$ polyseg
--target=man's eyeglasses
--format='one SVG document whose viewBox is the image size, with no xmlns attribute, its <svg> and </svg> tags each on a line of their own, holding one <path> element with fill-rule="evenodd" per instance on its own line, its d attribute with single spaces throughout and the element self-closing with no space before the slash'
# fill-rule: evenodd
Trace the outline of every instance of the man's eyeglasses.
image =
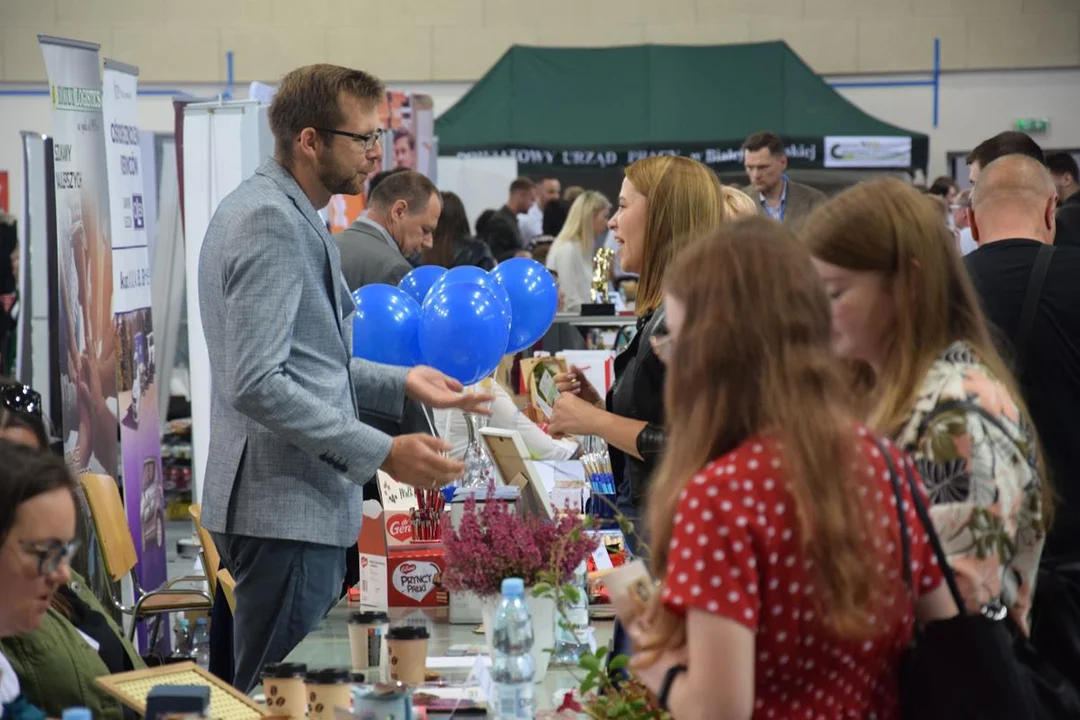
<svg viewBox="0 0 1080 720">
<path fill-rule="evenodd" d="M 380 141 L 385 132 L 382 128 L 378 128 L 374 131 L 370 133 L 364 134 L 353 133 L 345 131 L 320 128 L 313 128 L 318 132 L 347 137 L 361 144 L 364 150 L 372 150 Z"/>
<path fill-rule="evenodd" d="M 20 543 L 24 551 L 36 557 L 38 561 L 38 571 L 41 576 L 51 575 L 60 567 L 61 563 L 70 561 L 79 546 L 79 541 L 75 540 L 65 543 L 59 540 L 49 540 L 44 542 L 34 543 L 24 541 Z"/>
<path fill-rule="evenodd" d="M 42 399 L 40 393 L 25 385 L 17 384 L 5 384 L 0 386 L 0 404 L 9 410 L 28 414 L 38 417 L 43 417 Z"/>
</svg>

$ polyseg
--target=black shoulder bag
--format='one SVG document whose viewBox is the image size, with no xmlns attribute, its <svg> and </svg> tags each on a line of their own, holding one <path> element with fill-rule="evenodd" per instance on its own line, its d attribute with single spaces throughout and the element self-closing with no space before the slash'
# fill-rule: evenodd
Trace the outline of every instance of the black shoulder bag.
<svg viewBox="0 0 1080 720">
<path fill-rule="evenodd" d="M 1008 611 L 999 603 L 992 603 L 978 613 L 968 613 L 947 558 L 909 468 L 904 468 L 914 506 L 932 547 L 947 586 L 960 611 L 955 617 L 932 622 L 921 628 L 917 622 L 911 643 L 904 653 L 900 668 L 900 716 L 905 720 L 1035 720 L 1048 717 L 1037 704 L 1028 674 L 1017 659 L 1012 636 L 1004 621 Z M 874 438 L 888 466 L 897 509 L 903 561 L 903 576 L 913 604 L 918 598 L 911 570 L 911 532 L 907 524 L 898 472 L 890 454 L 880 441 Z"/>
<path fill-rule="evenodd" d="M 1080 629 L 1080 562 L 1074 560 L 1056 561 L 1043 558 L 1037 574 L 1031 614 L 1031 637 L 1024 637 L 1010 617 L 1004 620 L 1012 635 L 1017 659 L 1032 685 L 1044 718 L 1080 718 Z M 979 405 L 964 399 L 940 403 L 920 424 L 918 434 L 921 438 L 935 419 L 944 413 L 957 410 L 977 415 L 1012 442 L 1017 442 L 999 419 Z"/>
</svg>

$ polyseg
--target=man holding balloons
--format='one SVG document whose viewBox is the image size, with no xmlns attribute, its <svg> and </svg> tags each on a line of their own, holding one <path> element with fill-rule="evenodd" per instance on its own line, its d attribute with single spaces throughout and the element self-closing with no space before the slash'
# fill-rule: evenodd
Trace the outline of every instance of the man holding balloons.
<svg viewBox="0 0 1080 720">
<path fill-rule="evenodd" d="M 340 252 L 317 212 L 336 194 L 356 194 L 380 164 L 382 149 L 377 107 L 385 92 L 382 82 L 365 72 L 329 65 L 312 65 L 285 75 L 268 111 L 276 154 L 221 202 L 209 225 L 200 255 L 198 281 L 200 311 L 211 367 L 210 443 L 204 479 L 202 519 L 236 582 L 234 625 L 235 686 L 245 693 L 257 685 L 263 664 L 281 661 L 321 620 L 337 600 L 345 567 L 345 548 L 356 543 L 363 516 L 362 488 L 380 467 L 402 483 L 425 488 L 439 487 L 463 475 L 464 464 L 443 456 L 449 445 L 429 435 L 415 434 L 391 438 L 357 419 L 361 410 L 391 417 L 400 416 L 406 395 L 433 407 L 483 413 L 490 396 L 462 393 L 462 383 L 431 367 L 390 367 L 352 358 L 353 305 L 342 276 Z"/>
</svg>

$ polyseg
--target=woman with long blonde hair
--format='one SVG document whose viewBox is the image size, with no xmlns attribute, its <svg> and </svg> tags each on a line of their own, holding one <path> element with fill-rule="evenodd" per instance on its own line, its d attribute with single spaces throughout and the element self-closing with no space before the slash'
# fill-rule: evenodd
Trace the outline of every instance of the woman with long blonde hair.
<svg viewBox="0 0 1080 720">
<path fill-rule="evenodd" d="M 721 185 L 714 172 L 702 164 L 686 157 L 656 156 L 637 161 L 626 168 L 617 210 L 608 224 L 614 233 L 623 270 L 640 275 L 636 309 L 639 317 L 635 337 L 614 360 L 615 384 L 605 398 L 592 387 L 578 367 L 555 379 L 561 394 L 555 405 L 550 427 L 553 432 L 575 435 L 594 435 L 604 438 L 609 445 L 620 510 L 635 526 L 647 496 L 650 478 L 665 441 L 663 405 L 664 367 L 650 350 L 650 339 L 663 324 L 663 279 L 674 256 L 694 239 L 712 230 L 727 219 Z M 628 538 L 633 547 L 636 538 Z"/>
<path fill-rule="evenodd" d="M 682 254 L 670 270 L 666 285 L 667 337 L 654 343 L 656 352 L 668 361 L 666 400 L 669 444 L 650 492 L 648 511 L 654 575 L 664 579 L 662 594 L 634 635 L 641 651 L 632 664 L 635 675 L 660 698 L 675 718 L 895 717 L 898 709 L 898 661 L 912 633 L 914 614 L 922 621 L 956 614 L 923 532 L 912 532 L 910 551 L 915 602 L 905 586 L 897 506 L 888 466 L 873 436 L 855 421 L 830 347 L 830 304 L 814 273 L 809 254 L 785 226 L 760 216 L 732 222 Z M 908 485 L 902 482 L 901 499 L 909 528 L 919 528 Z M 896 468 L 910 462 L 894 446 L 886 447 Z"/>
<path fill-rule="evenodd" d="M 593 272 L 593 256 L 597 237 L 606 232 L 611 203 L 604 195 L 596 191 L 589 190 L 584 192 L 573 201 L 566 221 L 553 243 L 546 259 L 547 268 L 557 274 L 564 299 L 563 311 L 578 312 L 582 304 L 591 302 L 591 283 Z"/>
<path fill-rule="evenodd" d="M 973 611 L 1000 599 L 1009 608 L 1012 619 L 1026 633 L 1037 568 L 1045 539 L 1050 505 L 1050 489 L 1042 471 L 1034 428 L 1014 380 L 996 351 L 980 306 L 955 244 L 936 207 L 913 188 L 895 179 L 881 179 L 852 187 L 815 211 L 800 231 L 832 301 L 834 347 L 841 356 L 868 369 L 856 391 L 874 430 L 888 436 L 914 457 L 933 505 L 930 512 L 966 602 Z"/>
</svg>

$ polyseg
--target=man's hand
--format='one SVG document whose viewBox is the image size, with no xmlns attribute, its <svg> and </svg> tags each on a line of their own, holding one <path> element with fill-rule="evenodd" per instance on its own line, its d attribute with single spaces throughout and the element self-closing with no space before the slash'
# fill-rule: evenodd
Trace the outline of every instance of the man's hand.
<svg viewBox="0 0 1080 720">
<path fill-rule="evenodd" d="M 450 444 L 437 438 L 423 434 L 410 434 L 393 438 L 391 450 L 381 468 L 394 479 L 404 484 L 423 489 L 432 489 L 446 485 L 463 476 L 465 469 L 464 462 L 448 458 L 442 454 L 452 448 Z"/>
<path fill-rule="evenodd" d="M 419 366 L 410 370 L 406 377 L 406 392 L 412 398 L 433 408 L 440 409 L 456 408 L 464 412 L 485 415 L 491 414 L 488 404 L 494 400 L 494 396 L 486 393 L 464 393 L 462 384 L 431 367 Z"/>
</svg>

